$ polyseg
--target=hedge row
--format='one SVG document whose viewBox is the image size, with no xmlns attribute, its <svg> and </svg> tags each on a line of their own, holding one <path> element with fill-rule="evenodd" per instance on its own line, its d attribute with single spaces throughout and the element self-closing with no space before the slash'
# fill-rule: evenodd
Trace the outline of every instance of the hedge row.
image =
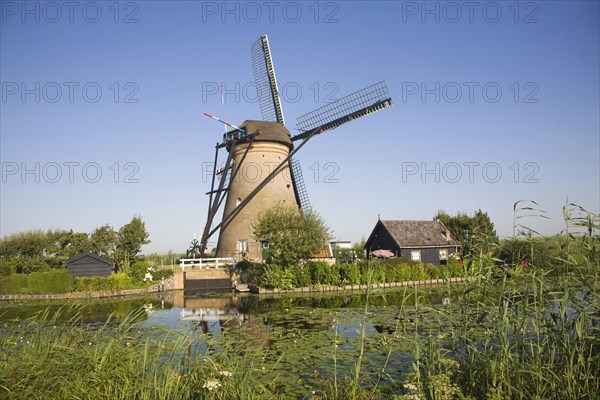
<svg viewBox="0 0 600 400">
<path fill-rule="evenodd" d="M 73 285 L 73 279 L 70 273 L 64 268 L 59 270 L 44 272 L 34 272 L 28 275 L 20 274 L 16 274 L 0 278 L 0 294 L 45 294 L 66 293 L 72 291 Z"/>
<path fill-rule="evenodd" d="M 7 294 L 51 294 L 75 292 L 90 292 L 111 291 L 141 288 L 149 286 L 151 282 L 143 282 L 143 276 L 139 278 L 139 273 L 133 276 L 123 273 L 119 273 L 103 277 L 83 277 L 73 278 L 69 272 L 65 269 L 58 269 L 53 271 L 43 272 L 34 272 L 28 275 L 22 274 L 15 274 L 8 276 L 0 277 L 0 295 Z M 173 275 L 173 270 L 160 270 L 153 273 L 153 282 L 160 282 L 161 279 L 166 279 Z"/>
<path fill-rule="evenodd" d="M 293 266 L 285 268 L 260 264 L 244 263 L 237 264 L 242 270 L 242 279 L 248 283 L 252 283 L 265 288 L 271 288 L 290 289 L 296 287 L 307 287 L 319 285 L 339 286 L 367 284 L 371 275 L 371 283 L 385 283 L 446 278 L 455 277 L 460 277 L 464 275 L 463 266 L 455 261 L 451 262 L 447 265 L 439 266 L 414 262 L 408 260 L 396 259 L 383 261 L 376 260 L 364 265 L 350 263 L 329 265 L 325 262 L 308 262 L 301 267 Z"/>
</svg>

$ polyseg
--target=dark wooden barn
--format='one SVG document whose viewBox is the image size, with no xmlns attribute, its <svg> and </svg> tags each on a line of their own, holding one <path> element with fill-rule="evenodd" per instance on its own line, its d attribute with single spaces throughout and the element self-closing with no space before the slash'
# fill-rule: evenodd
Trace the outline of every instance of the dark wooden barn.
<svg viewBox="0 0 600 400">
<path fill-rule="evenodd" d="M 395 256 L 436 265 L 445 265 L 451 253 L 458 253 L 460 246 L 459 242 L 452 236 L 450 232 L 440 221 L 379 220 L 364 246 L 368 254 L 376 250 L 387 250 L 392 252 Z"/>
<path fill-rule="evenodd" d="M 106 276 L 111 275 L 114 263 L 109 259 L 91 252 L 86 252 L 84 253 L 80 253 L 72 257 L 66 261 L 68 271 L 75 277 Z"/>
</svg>

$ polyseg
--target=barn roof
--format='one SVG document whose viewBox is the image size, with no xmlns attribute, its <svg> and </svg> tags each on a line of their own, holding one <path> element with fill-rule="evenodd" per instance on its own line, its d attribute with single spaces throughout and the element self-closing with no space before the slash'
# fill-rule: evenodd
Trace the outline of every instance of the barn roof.
<svg viewBox="0 0 600 400">
<path fill-rule="evenodd" d="M 446 236 L 446 227 L 439 221 L 397 220 L 379 220 L 367 243 L 371 241 L 373 234 L 377 229 L 380 224 L 388 231 L 390 235 L 397 243 L 399 247 L 418 247 L 455 246 L 461 245 L 450 233 L 450 241 Z"/>
<path fill-rule="evenodd" d="M 66 261 L 67 264 L 70 264 L 81 259 L 86 257 L 90 257 L 95 259 L 100 262 L 105 263 L 112 266 L 114 264 L 113 261 L 105 257 L 92 252 L 84 252 L 75 255 L 67 260 Z"/>
<path fill-rule="evenodd" d="M 333 258 L 331 247 L 329 244 L 327 244 L 317 252 L 310 257 L 312 259 L 320 259 Z"/>
</svg>

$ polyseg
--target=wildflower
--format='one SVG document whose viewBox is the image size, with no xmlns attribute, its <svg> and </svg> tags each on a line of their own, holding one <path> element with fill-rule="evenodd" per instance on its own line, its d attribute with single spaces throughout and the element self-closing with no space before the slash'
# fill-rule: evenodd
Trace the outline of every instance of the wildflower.
<svg viewBox="0 0 600 400">
<path fill-rule="evenodd" d="M 227 371 L 219 371 L 219 375 L 226 377 L 231 377 L 233 374 L 231 372 Z"/>
<path fill-rule="evenodd" d="M 221 385 L 221 383 L 217 381 L 208 381 L 204 383 L 202 387 L 205 389 L 207 389 L 210 391 L 214 390 L 220 387 Z"/>
<path fill-rule="evenodd" d="M 147 280 L 152 281 L 153 277 L 152 276 L 148 271 L 145 275 L 143 281 L 144 279 L 144 283 Z"/>
</svg>

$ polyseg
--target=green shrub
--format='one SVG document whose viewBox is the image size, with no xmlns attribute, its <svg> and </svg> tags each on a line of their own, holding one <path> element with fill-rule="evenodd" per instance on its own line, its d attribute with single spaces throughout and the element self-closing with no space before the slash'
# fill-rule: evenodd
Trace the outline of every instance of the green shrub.
<svg viewBox="0 0 600 400">
<path fill-rule="evenodd" d="M 331 285 L 339 286 L 341 283 L 341 275 L 340 266 L 337 264 L 328 265 L 329 271 L 329 278 L 328 283 Z"/>
<path fill-rule="evenodd" d="M 161 269 L 156 271 L 152 273 L 154 281 L 158 281 L 171 278 L 174 274 L 174 270 L 170 268 L 164 268 L 166 269 Z"/>
<path fill-rule="evenodd" d="M 411 280 L 424 280 L 428 279 L 428 276 L 422 263 L 418 263 L 417 266 L 411 268 Z"/>
<path fill-rule="evenodd" d="M 256 263 L 246 260 L 236 263 L 236 269 L 239 275 L 240 283 L 250 284 L 261 285 L 261 280 L 265 270 L 265 266 L 262 264 Z"/>
<path fill-rule="evenodd" d="M 28 275 L 22 274 L 16 274 L 0 278 L 0 294 L 49 294 L 66 293 L 72 290 L 73 282 L 71 275 L 66 269 L 61 269 L 57 270 L 44 272 L 34 272 Z"/>
<path fill-rule="evenodd" d="M 299 267 L 295 274 L 296 279 L 295 280 L 295 286 L 298 287 L 307 287 L 312 286 L 311 274 L 309 270 L 310 269 L 305 266 L 301 266 L 303 267 Z"/>
<path fill-rule="evenodd" d="M 27 275 L 21 274 L 15 274 L 8 276 L 4 277 L 0 277 L 0 294 L 10 294 L 29 293 L 27 286 Z"/>
<path fill-rule="evenodd" d="M 385 283 L 386 281 L 386 273 L 387 268 L 384 264 L 380 264 L 375 266 L 373 270 L 372 283 Z"/>
<path fill-rule="evenodd" d="M 131 270 L 130 274 L 131 278 L 134 282 L 143 282 L 146 274 L 150 272 L 154 280 L 154 270 L 147 261 L 138 261 L 131 266 Z"/>
<path fill-rule="evenodd" d="M 414 266 L 415 266 L 420 263 L 406 258 L 398 257 L 393 257 L 391 258 L 387 258 L 381 261 L 384 264 L 390 266 L 399 267 L 403 265 Z"/>
<path fill-rule="evenodd" d="M 290 267 L 283 269 L 279 267 L 275 266 L 270 266 L 266 268 L 261 280 L 261 286 L 268 288 L 293 289 L 296 279 L 294 271 L 295 267 Z"/>
<path fill-rule="evenodd" d="M 71 291 L 73 286 L 73 279 L 70 273 L 65 268 L 48 272 L 34 272 L 27 276 L 27 286 L 30 293 L 39 294 L 45 294 L 66 293 Z"/>
<path fill-rule="evenodd" d="M 385 275 L 386 281 L 384 282 L 390 283 L 399 281 L 399 269 L 396 267 L 390 265 L 386 265 L 385 267 L 386 271 L 386 277 Z"/>
<path fill-rule="evenodd" d="M 52 257 L 22 257 L 19 256 L 1 260 L 5 271 L 10 271 L 11 273 L 26 274 L 34 272 L 49 271 L 59 266 L 53 259 Z"/>
<path fill-rule="evenodd" d="M 16 273 L 16 268 L 14 264 L 8 259 L 4 257 L 0 257 L 0 276 L 8 276 L 12 275 Z"/>
<path fill-rule="evenodd" d="M 110 291 L 123 290 L 144 287 L 146 286 L 144 284 L 134 283 L 130 276 L 124 273 L 118 273 L 110 276 L 100 277 L 79 277 L 74 280 L 73 290 L 77 292 L 93 292 Z"/>
<path fill-rule="evenodd" d="M 341 281 L 351 285 L 356 285 L 360 284 L 361 278 L 361 274 L 358 265 L 351 263 L 346 264 L 342 264 L 340 267 L 340 275 Z"/>
<path fill-rule="evenodd" d="M 319 285 L 329 284 L 330 280 L 330 265 L 323 261 L 310 261 L 305 264 L 304 268 L 307 268 L 310 273 L 311 281 L 313 285 L 321 284 Z"/>
</svg>

